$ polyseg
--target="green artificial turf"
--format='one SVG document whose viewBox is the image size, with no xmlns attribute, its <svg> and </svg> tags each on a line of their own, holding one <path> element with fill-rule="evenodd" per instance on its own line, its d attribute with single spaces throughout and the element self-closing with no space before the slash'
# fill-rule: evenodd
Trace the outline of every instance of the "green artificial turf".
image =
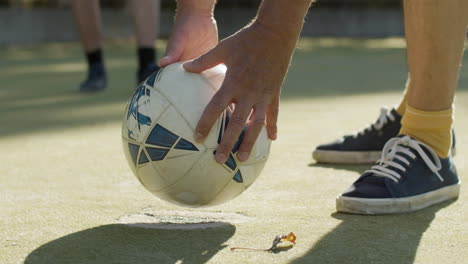
<svg viewBox="0 0 468 264">
<path fill-rule="evenodd" d="M 34 47 L 4 48 L 0 52 L 0 263 L 49 264 L 54 263 L 369 263 L 466 263 L 468 256 L 468 187 L 464 183 L 468 178 L 466 159 L 468 152 L 468 77 L 466 68 L 462 72 L 456 107 L 457 155 L 455 159 L 462 182 L 461 196 L 457 201 L 444 203 L 415 213 L 385 216 L 362 216 L 335 213 L 335 197 L 347 188 L 367 166 L 336 166 L 315 164 L 311 159 L 311 152 L 316 145 L 362 128 L 377 117 L 381 106 L 398 104 L 406 77 L 405 49 L 402 40 L 320 40 L 302 39 L 284 87 L 279 123 L 279 139 L 273 143 L 267 166 L 255 184 L 241 196 L 221 206 L 197 210 L 177 207 L 159 200 L 144 189 L 132 174 L 126 163 L 121 147 L 120 126 L 125 104 L 135 85 L 136 60 L 132 42 L 105 43 L 105 56 L 109 79 L 108 89 L 99 94 L 85 95 L 77 93 L 77 85 L 84 77 L 84 61 L 79 44 L 55 44 Z M 184 224 L 174 224 L 178 229 L 159 229 L 163 223 L 150 224 L 148 228 L 131 227 L 118 222 L 121 217 L 146 211 L 181 211 L 235 213 L 249 217 L 249 221 L 241 223 L 220 223 L 211 229 L 183 229 Z M 251 247 L 268 248 L 276 235 L 292 232 L 297 236 L 297 245 L 275 253 L 248 251 L 230 251 L 229 247 Z"/>
</svg>

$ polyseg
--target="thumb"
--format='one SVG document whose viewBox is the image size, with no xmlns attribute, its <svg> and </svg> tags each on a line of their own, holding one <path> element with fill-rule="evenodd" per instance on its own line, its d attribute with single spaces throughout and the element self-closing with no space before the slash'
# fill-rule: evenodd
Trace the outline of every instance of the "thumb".
<svg viewBox="0 0 468 264">
<path fill-rule="evenodd" d="M 176 62 L 176 58 L 175 60 L 174 57 L 169 55 L 167 55 L 165 56 L 158 61 L 158 66 L 160 67 L 164 67 L 168 65 Z"/>
<path fill-rule="evenodd" d="M 224 51 L 223 47 L 219 43 L 218 45 L 204 54 L 193 60 L 187 62 L 183 64 L 184 69 L 189 72 L 198 73 L 199 73 L 203 71 L 214 67 L 224 62 Z"/>
<path fill-rule="evenodd" d="M 166 53 L 165 56 L 158 61 L 158 66 L 163 67 L 173 63 L 178 62 L 184 49 L 184 44 L 183 46 L 184 41 L 180 40 L 177 36 L 173 36 L 170 40 L 166 49 Z"/>
</svg>

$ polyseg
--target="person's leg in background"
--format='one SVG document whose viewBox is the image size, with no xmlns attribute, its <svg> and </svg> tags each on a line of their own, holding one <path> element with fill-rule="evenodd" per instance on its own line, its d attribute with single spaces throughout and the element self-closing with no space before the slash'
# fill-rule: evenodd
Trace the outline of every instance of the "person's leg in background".
<svg viewBox="0 0 468 264">
<path fill-rule="evenodd" d="M 131 7 L 134 18 L 138 48 L 137 49 L 138 61 L 137 82 L 139 83 L 143 81 L 152 73 L 158 69 L 156 62 L 156 56 L 155 41 L 158 35 L 159 16 L 160 6 L 160 0 L 130 0 Z"/>
<path fill-rule="evenodd" d="M 400 136 L 390 140 L 384 147 L 382 160 L 365 173 L 343 194 L 337 198 L 337 210 L 343 212 L 370 214 L 401 213 L 421 209 L 440 202 L 458 197 L 459 189 L 459 180 L 450 154 L 452 125 L 453 121 L 452 105 L 457 84 L 468 23 L 468 0 L 404 0 L 405 27 L 410 75 L 410 88 L 407 92 L 407 105 L 402 121 Z"/>
<path fill-rule="evenodd" d="M 100 9 L 98 0 L 72 0 L 72 8 L 76 24 L 80 35 L 80 39 L 85 53 L 88 65 L 88 75 L 85 81 L 80 86 L 80 91 L 85 92 L 91 92 L 101 90 L 106 87 L 106 74 L 102 56 L 101 41 L 101 20 Z"/>
</svg>

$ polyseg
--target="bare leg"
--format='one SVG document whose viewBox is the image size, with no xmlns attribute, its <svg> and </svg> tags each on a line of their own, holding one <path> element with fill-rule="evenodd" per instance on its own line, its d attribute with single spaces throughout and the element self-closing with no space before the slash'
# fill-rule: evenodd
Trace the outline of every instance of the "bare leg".
<svg viewBox="0 0 468 264">
<path fill-rule="evenodd" d="M 408 77 L 403 95 L 403 97 L 400 102 L 400 103 L 396 109 L 397 113 L 401 116 L 403 116 L 405 112 L 406 108 L 407 101 L 408 95 L 410 88 L 410 77 L 408 73 Z"/>
<path fill-rule="evenodd" d="M 136 30 L 137 39 L 137 43 L 139 47 L 154 47 L 155 43 L 154 43 L 157 38 L 158 33 L 158 29 L 157 24 L 159 20 L 159 8 L 160 10 L 159 0 L 130 0 L 131 8 L 133 13 L 135 26 Z"/>
<path fill-rule="evenodd" d="M 83 49 L 84 49 L 88 65 L 88 75 L 84 82 L 81 83 L 79 88 L 81 92 L 95 92 L 104 89 L 106 86 L 106 75 L 102 56 L 101 45 L 101 18 L 99 4 L 99 0 L 72 0 L 72 6 L 76 24 L 78 28 Z"/>
<path fill-rule="evenodd" d="M 436 111 L 448 109 L 452 106 L 455 90 L 457 85 L 468 19 L 468 1 L 464 0 L 404 0 L 405 14 L 405 29 L 407 37 L 408 61 L 411 76 L 408 93 L 408 106 L 427 111 Z"/>
<path fill-rule="evenodd" d="M 449 157 L 452 137 L 451 130 L 453 119 L 453 112 L 452 107 L 454 96 L 458 81 L 461 60 L 463 53 L 464 42 L 468 20 L 468 1 L 464 0 L 404 0 L 405 14 L 405 27 L 407 42 L 409 71 L 411 76 L 407 93 L 408 103 L 402 122 L 401 134 L 409 135 L 425 143 L 435 150 L 440 157 L 444 158 Z"/>
<path fill-rule="evenodd" d="M 101 20 L 99 4 L 99 0 L 72 0 L 72 7 L 75 20 L 80 36 L 81 41 L 83 48 L 86 53 L 91 52 L 97 50 L 101 47 Z"/>
<path fill-rule="evenodd" d="M 149 75 L 158 70 L 156 63 L 156 56 L 155 41 L 157 37 L 158 29 L 157 24 L 159 20 L 159 0 L 131 0 L 131 7 L 133 14 L 136 31 L 138 50 L 137 48 L 138 60 L 137 83 L 144 81 Z"/>
</svg>

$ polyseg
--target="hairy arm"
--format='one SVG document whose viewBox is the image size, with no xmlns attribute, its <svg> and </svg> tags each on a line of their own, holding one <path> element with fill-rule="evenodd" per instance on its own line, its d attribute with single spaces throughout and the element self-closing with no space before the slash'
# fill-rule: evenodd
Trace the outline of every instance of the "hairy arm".
<svg viewBox="0 0 468 264">
<path fill-rule="evenodd" d="M 220 163 L 224 163 L 244 126 L 248 121 L 250 125 L 241 145 L 237 156 L 240 161 L 246 161 L 262 128 L 266 124 L 269 138 L 273 140 L 277 138 L 277 122 L 280 91 L 291 60 L 292 55 L 302 28 L 304 19 L 312 0 L 263 0 L 257 15 L 253 22 L 236 33 L 220 42 L 217 46 L 194 60 L 183 64 L 186 70 L 192 72 L 201 72 L 222 63 L 226 64 L 227 70 L 224 83 L 207 106 L 197 126 L 195 138 L 203 142 L 217 118 L 230 104 L 234 104 L 235 108 L 223 138 L 217 149 L 216 160 Z"/>
</svg>

